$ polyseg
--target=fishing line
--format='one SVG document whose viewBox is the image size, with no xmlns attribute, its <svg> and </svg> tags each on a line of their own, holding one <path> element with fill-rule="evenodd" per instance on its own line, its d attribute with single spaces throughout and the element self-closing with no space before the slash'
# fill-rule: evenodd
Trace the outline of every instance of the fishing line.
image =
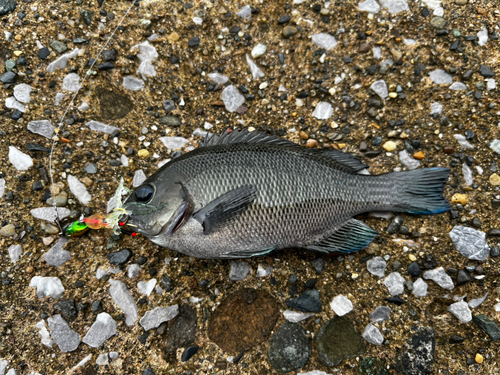
<svg viewBox="0 0 500 375">
<path fill-rule="evenodd" d="M 109 44 L 114 35 L 125 19 L 128 15 L 134 5 L 141 0 L 133 0 L 130 6 L 115 28 L 112 33 L 107 40 L 100 50 L 96 58 L 92 62 L 90 68 L 87 70 L 82 82 L 81 82 L 80 86 L 72 97 L 70 102 L 66 108 L 58 124 L 58 128 L 55 129 L 56 135 L 52 140 L 51 150 L 49 156 L 49 174 L 51 185 L 51 192 L 55 191 L 52 166 L 52 159 L 56 143 L 60 139 L 57 135 L 61 133 L 64 128 L 64 119 L 73 103 L 79 92 L 83 87 L 86 81 L 88 76 L 90 76 L 90 72 L 105 49 Z M 56 204 L 54 200 L 53 207 L 56 213 L 56 222 L 62 231 L 60 224 L 60 220 Z"/>
</svg>

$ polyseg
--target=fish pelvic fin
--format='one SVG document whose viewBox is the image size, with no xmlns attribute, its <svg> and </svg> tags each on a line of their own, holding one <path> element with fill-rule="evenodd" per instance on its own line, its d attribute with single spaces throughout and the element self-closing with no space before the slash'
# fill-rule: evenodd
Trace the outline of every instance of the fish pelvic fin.
<svg viewBox="0 0 500 375">
<path fill-rule="evenodd" d="M 394 179 L 395 185 L 395 201 L 390 209 L 391 211 L 415 214 L 439 214 L 447 211 L 451 208 L 449 203 L 443 196 L 443 190 L 451 170 L 447 168 L 425 168 L 411 171 L 390 173 L 387 176 Z"/>
<path fill-rule="evenodd" d="M 305 249 L 326 253 L 336 252 L 349 253 L 358 251 L 366 247 L 377 237 L 378 233 L 363 222 L 355 219 L 350 219 L 332 234 L 327 237 L 322 239 L 318 242 L 307 245 Z"/>
<path fill-rule="evenodd" d="M 231 258 L 241 258 L 258 257 L 263 256 L 268 254 L 276 249 L 276 245 L 271 247 L 263 249 L 259 249 L 247 251 L 239 251 L 231 252 L 226 255 L 226 257 Z"/>
</svg>

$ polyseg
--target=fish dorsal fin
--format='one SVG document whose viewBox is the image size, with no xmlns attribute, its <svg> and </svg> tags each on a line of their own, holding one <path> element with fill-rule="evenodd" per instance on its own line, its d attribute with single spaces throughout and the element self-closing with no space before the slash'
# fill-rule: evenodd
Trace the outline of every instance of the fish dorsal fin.
<svg viewBox="0 0 500 375">
<path fill-rule="evenodd" d="M 239 130 L 240 129 L 235 129 L 229 133 L 227 130 L 220 135 L 209 133 L 202 141 L 199 147 L 207 147 L 221 145 L 241 143 L 261 143 L 277 145 L 301 147 L 295 143 L 280 138 L 255 131 L 251 132 L 247 129 Z"/>
<path fill-rule="evenodd" d="M 317 157 L 322 157 L 330 160 L 340 165 L 345 172 L 354 174 L 369 167 L 352 155 L 333 149 L 311 149 L 303 147 L 293 142 L 263 133 L 255 131 L 251 132 L 246 129 L 241 130 L 236 129 L 231 132 L 224 131 L 221 135 L 213 134 L 208 134 L 201 142 L 199 147 L 206 147 L 231 144 L 244 143 L 256 143 L 269 144 L 296 148 L 301 150 L 301 152 L 308 153 Z"/>
</svg>

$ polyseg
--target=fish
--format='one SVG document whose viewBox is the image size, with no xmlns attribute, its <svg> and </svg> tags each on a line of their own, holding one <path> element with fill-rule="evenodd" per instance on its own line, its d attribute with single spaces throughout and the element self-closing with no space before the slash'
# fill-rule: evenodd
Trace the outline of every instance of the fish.
<svg viewBox="0 0 500 375">
<path fill-rule="evenodd" d="M 275 250 L 301 248 L 322 253 L 351 253 L 367 247 L 379 233 L 354 217 L 363 213 L 378 211 L 402 212 L 412 214 L 437 214 L 449 211 L 450 205 L 442 194 L 451 170 L 439 167 L 374 175 L 362 173 L 369 167 L 352 155 L 334 149 L 320 148 L 306 148 L 287 140 L 254 131 L 236 130 L 205 136 L 198 148 L 173 159 L 148 178 L 125 199 L 123 206 L 128 216 L 119 224 L 123 233 L 135 234 L 140 233 L 155 244 L 193 257 L 209 259 L 225 259 L 246 258 L 265 255 Z"/>
</svg>

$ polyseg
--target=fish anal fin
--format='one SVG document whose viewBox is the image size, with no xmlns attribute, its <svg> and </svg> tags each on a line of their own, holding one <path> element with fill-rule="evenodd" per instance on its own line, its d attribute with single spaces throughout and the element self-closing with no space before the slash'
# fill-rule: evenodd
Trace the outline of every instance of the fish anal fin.
<svg viewBox="0 0 500 375">
<path fill-rule="evenodd" d="M 336 252 L 351 253 L 362 249 L 369 245 L 375 238 L 378 234 L 377 232 L 359 220 L 354 219 L 350 219 L 333 233 L 329 236 L 315 243 L 307 245 L 306 248 L 310 250 L 322 252 Z"/>
<path fill-rule="evenodd" d="M 276 246 L 274 246 L 267 248 L 248 251 L 243 251 L 239 252 L 237 251 L 229 253 L 226 256 L 229 258 L 242 258 L 257 257 L 266 255 L 276 249 Z"/>
<path fill-rule="evenodd" d="M 249 185 L 245 185 L 232 190 L 222 195 L 214 200 L 198 211 L 193 215 L 194 219 L 201 223 L 203 227 L 205 235 L 210 234 L 217 225 L 239 214 L 243 211 L 253 202 L 256 197 L 257 189 L 253 186 Z"/>
</svg>

